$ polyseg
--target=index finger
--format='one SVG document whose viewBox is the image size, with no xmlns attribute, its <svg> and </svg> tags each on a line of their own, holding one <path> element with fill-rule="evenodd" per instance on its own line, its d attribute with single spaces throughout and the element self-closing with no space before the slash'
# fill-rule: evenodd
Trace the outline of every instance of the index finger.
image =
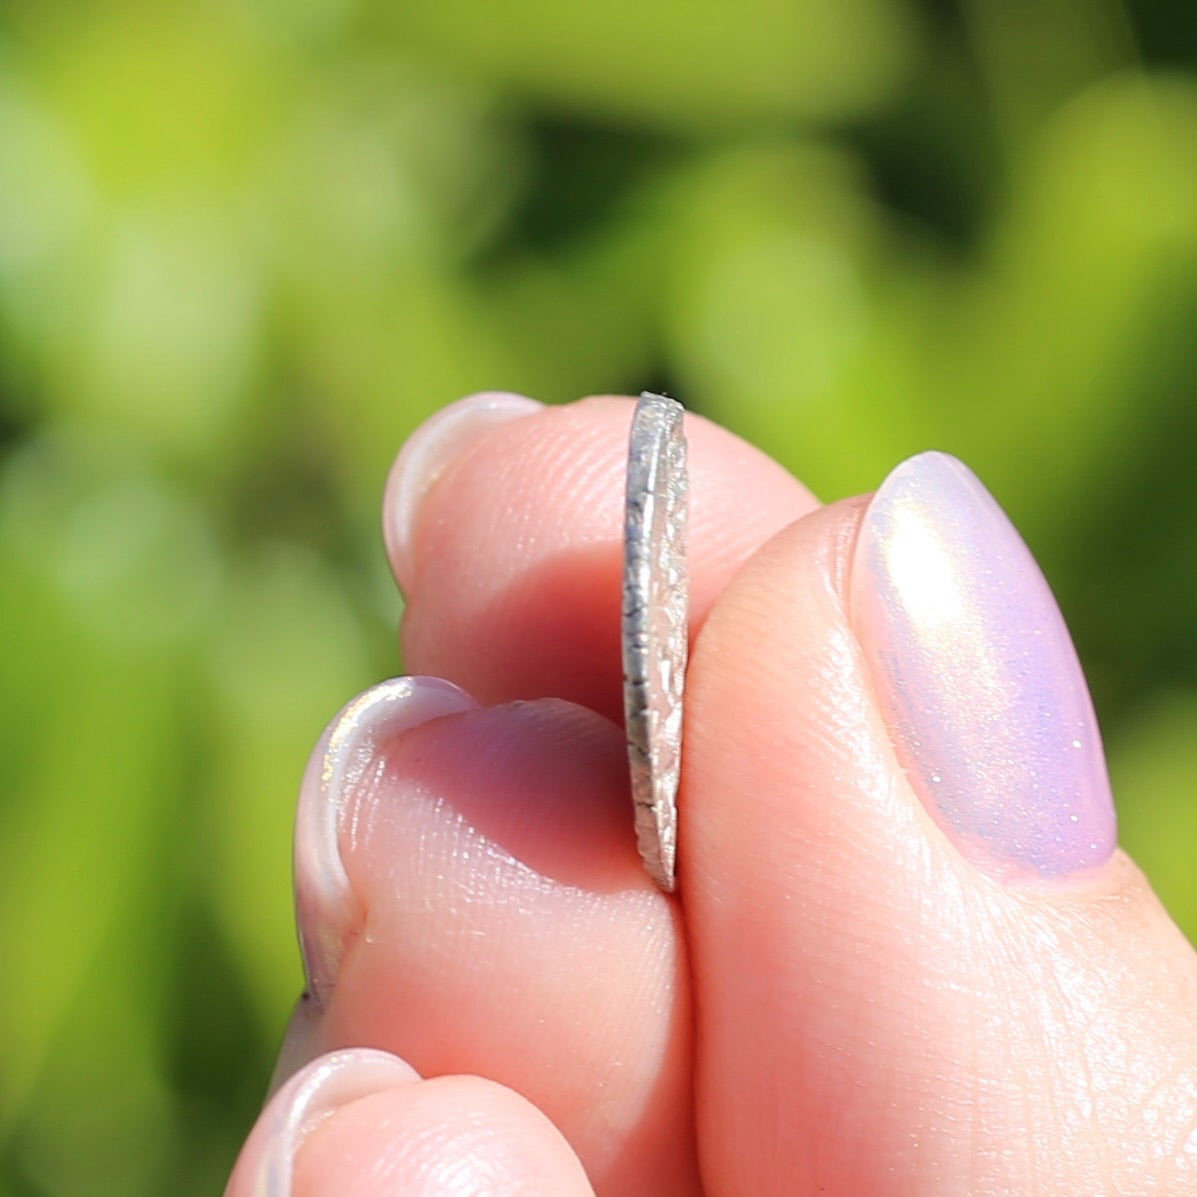
<svg viewBox="0 0 1197 1197">
<path fill-rule="evenodd" d="M 485 704 L 523 698 L 562 697 L 620 720 L 622 671 L 619 645 L 625 475 L 632 400 L 600 396 L 562 407 L 515 406 L 497 421 L 494 406 L 464 399 L 450 418 L 455 424 L 449 461 L 437 461 L 426 491 L 410 471 L 431 469 L 418 432 L 401 455 L 388 486 L 388 548 L 397 579 L 409 598 L 401 632 L 405 669 L 454 680 Z M 689 444 L 690 508 L 691 639 L 733 574 L 768 538 L 819 505 L 807 489 L 767 455 L 700 416 L 688 414 L 684 423 Z M 414 489 L 422 497 L 397 531 L 394 515 Z"/>
</svg>

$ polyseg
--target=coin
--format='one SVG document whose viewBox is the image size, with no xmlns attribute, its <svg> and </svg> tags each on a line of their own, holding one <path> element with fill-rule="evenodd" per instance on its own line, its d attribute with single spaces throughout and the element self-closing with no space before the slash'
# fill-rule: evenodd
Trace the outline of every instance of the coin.
<svg viewBox="0 0 1197 1197">
<path fill-rule="evenodd" d="M 680 770 L 684 683 L 688 646 L 688 575 L 686 557 L 687 493 L 686 443 L 683 430 L 683 407 L 671 398 L 645 392 L 638 400 L 631 425 L 626 491 L 622 628 L 625 720 L 639 850 L 649 874 L 663 891 L 674 891 L 677 836 L 677 794 Z"/>
</svg>

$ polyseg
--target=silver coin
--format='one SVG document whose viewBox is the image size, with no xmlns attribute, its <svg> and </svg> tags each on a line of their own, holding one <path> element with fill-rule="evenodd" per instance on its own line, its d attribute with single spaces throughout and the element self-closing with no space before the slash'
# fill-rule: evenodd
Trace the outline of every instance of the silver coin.
<svg viewBox="0 0 1197 1197">
<path fill-rule="evenodd" d="M 631 428 L 627 476 L 622 635 L 625 717 L 638 845 L 647 870 L 662 891 L 674 891 L 677 836 L 677 796 L 681 755 L 684 680 L 687 660 L 689 588 L 686 555 L 687 495 L 686 443 L 683 431 L 683 407 L 673 399 L 644 392 L 637 403 Z"/>
</svg>

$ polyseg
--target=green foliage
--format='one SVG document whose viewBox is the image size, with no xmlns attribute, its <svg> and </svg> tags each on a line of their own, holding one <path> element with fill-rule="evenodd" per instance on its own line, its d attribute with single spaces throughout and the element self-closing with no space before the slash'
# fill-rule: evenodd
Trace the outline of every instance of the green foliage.
<svg viewBox="0 0 1197 1197">
<path fill-rule="evenodd" d="M 7 781 L 0 795 L 0 953 L 7 970 L 0 1006 L 0 1191 L 24 1194 L 215 1192 L 257 1105 L 299 974 L 291 927 L 288 838 L 298 776 L 323 723 L 348 696 L 398 667 L 389 633 L 397 615 L 374 527 L 384 471 L 404 437 L 435 408 L 472 389 L 513 389 L 560 402 L 590 392 L 664 387 L 768 449 L 828 497 L 871 488 L 901 456 L 935 445 L 968 458 L 1015 516 L 1054 582 L 1095 685 L 1129 844 L 1191 935 L 1197 928 L 1189 791 L 1197 771 L 1197 499 L 1190 466 L 1197 443 L 1197 48 L 1149 2 L 977 0 L 961 9 L 904 0 L 615 0 L 605 6 L 362 0 L 106 0 L 83 7 L 46 0 L 8 12 L 0 38 L 0 737 Z"/>
</svg>

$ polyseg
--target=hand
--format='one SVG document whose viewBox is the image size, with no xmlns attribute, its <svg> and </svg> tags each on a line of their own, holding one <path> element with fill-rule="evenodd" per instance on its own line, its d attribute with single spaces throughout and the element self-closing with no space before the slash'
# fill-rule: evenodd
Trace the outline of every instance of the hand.
<svg viewBox="0 0 1197 1197">
<path fill-rule="evenodd" d="M 932 453 L 899 467 L 875 496 L 822 507 L 778 465 L 718 427 L 690 416 L 692 654 L 687 683 L 677 898 L 654 889 L 636 856 L 620 710 L 619 624 L 623 472 L 631 405 L 601 398 L 554 410 L 512 397 L 482 396 L 447 408 L 405 447 L 388 486 L 385 523 L 392 566 L 408 601 L 401 636 L 411 679 L 384 684 L 347 707 L 317 750 L 300 799 L 297 898 L 310 989 L 288 1033 L 277 1091 L 245 1146 L 228 1194 L 611 1194 L 627 1197 L 842 1194 L 872 1197 L 1185 1193 L 1197 1190 L 1197 971 L 1193 953 L 1132 863 L 1120 853 L 1093 713 L 1065 628 L 1028 553 L 980 484 L 954 460 Z"/>
</svg>

